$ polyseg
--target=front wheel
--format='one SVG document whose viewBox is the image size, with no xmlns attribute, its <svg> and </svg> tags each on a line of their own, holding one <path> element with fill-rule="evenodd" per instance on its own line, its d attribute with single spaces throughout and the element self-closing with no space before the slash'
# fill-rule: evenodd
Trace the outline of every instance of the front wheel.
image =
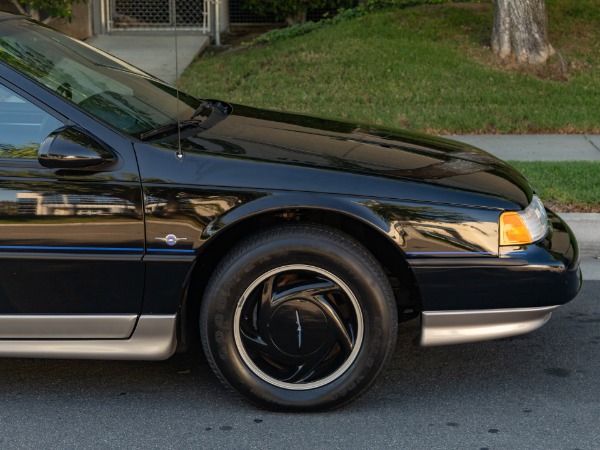
<svg viewBox="0 0 600 450">
<path fill-rule="evenodd" d="M 336 407 L 355 399 L 370 386 L 391 355 L 396 339 L 397 317 L 395 304 L 389 282 L 375 258 L 358 242 L 332 229 L 306 225 L 297 225 L 271 229 L 246 239 L 225 256 L 209 281 L 201 309 L 200 324 L 203 345 L 210 365 L 221 380 L 252 401 L 271 408 L 294 410 L 321 410 Z"/>
</svg>

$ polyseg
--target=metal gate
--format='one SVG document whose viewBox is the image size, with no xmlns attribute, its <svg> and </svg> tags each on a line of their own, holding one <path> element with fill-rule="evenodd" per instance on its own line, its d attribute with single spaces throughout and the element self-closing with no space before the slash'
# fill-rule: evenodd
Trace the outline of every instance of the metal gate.
<svg viewBox="0 0 600 450">
<path fill-rule="evenodd" d="M 177 30 L 198 31 L 206 33 L 210 32 L 210 8 L 211 0 L 110 0 L 110 17 L 108 31 L 131 31 L 135 30 L 144 31 L 173 30 L 176 26 Z"/>
</svg>

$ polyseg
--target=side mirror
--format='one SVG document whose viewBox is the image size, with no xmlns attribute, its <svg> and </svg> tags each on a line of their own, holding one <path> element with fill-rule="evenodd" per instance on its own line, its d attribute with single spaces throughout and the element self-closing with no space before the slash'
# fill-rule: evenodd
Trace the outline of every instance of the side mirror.
<svg viewBox="0 0 600 450">
<path fill-rule="evenodd" d="M 99 169 L 107 167 L 115 163 L 117 159 L 115 155 L 103 144 L 98 141 L 83 130 L 72 126 L 61 128 L 51 133 L 42 143 L 38 151 L 38 160 L 41 165 L 48 168 L 67 169 L 81 169 L 90 168 Z"/>
</svg>

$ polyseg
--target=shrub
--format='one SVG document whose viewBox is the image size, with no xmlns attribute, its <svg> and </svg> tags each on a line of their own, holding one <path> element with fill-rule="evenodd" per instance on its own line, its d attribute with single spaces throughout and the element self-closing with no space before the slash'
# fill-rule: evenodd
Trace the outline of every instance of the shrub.
<svg viewBox="0 0 600 450">
<path fill-rule="evenodd" d="M 329 7 L 333 9 L 350 7 L 356 4 L 356 0 L 261 0 L 245 0 L 244 5 L 246 9 L 259 14 L 274 14 L 280 20 L 284 20 L 288 25 L 303 24 L 306 22 L 307 11 L 324 7 Z"/>
</svg>

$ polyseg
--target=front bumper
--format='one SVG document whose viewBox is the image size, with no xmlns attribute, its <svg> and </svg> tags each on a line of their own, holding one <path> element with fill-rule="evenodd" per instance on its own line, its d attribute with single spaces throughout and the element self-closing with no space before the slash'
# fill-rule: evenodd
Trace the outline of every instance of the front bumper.
<svg viewBox="0 0 600 450">
<path fill-rule="evenodd" d="M 548 216 L 552 226 L 546 237 L 540 242 L 526 246 L 503 249 L 498 257 L 488 258 L 432 258 L 408 260 L 420 289 L 423 315 L 422 345 L 437 345 L 484 340 L 526 333 L 543 325 L 549 318 L 552 310 L 574 298 L 581 287 L 581 274 L 579 264 L 579 249 L 571 229 L 555 214 L 548 210 Z"/>
<path fill-rule="evenodd" d="M 551 306 L 538 308 L 515 308 L 491 310 L 469 311 L 441 311 L 423 312 L 422 321 L 422 330 L 420 342 L 421 346 L 433 346 L 463 343 L 495 339 L 528 333 L 544 325 L 549 319 L 552 312 L 560 306 Z"/>
</svg>

